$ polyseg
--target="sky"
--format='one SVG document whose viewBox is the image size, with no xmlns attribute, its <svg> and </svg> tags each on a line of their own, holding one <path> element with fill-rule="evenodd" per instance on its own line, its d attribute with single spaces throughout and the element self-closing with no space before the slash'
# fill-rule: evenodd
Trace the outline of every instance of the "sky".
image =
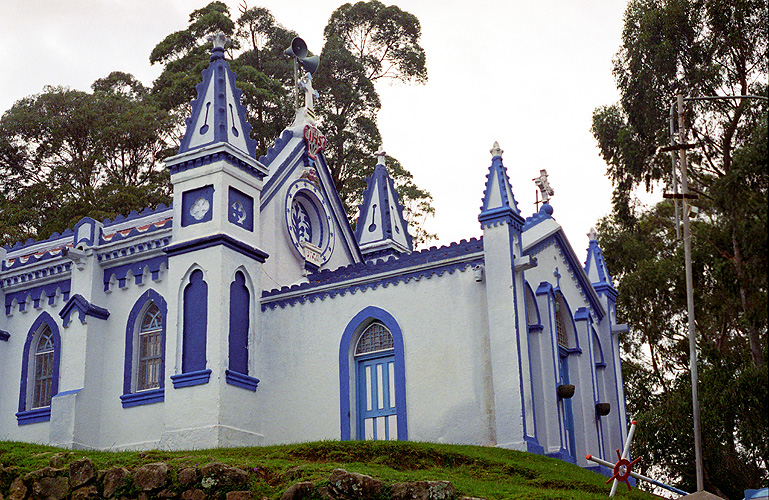
<svg viewBox="0 0 769 500">
<path fill-rule="evenodd" d="M 427 85 L 376 84 L 383 104 L 378 121 L 386 151 L 412 172 L 416 185 L 432 193 L 436 215 L 425 224 L 428 231 L 438 233 L 438 245 L 482 235 L 477 219 L 494 141 L 499 141 L 516 200 L 525 218 L 533 214 L 536 188 L 532 180 L 545 168 L 555 193 L 551 201 L 555 218 L 563 227 L 579 257 L 584 258 L 588 242 L 586 234 L 610 209 L 612 187 L 590 129 L 593 109 L 616 102 L 619 96 L 612 73 L 612 60 L 620 45 L 626 0 L 474 0 L 385 0 L 418 17 L 422 28 L 421 44 L 426 53 L 428 77 Z M 93 81 L 117 70 L 131 73 L 147 86 L 161 73 L 160 65 L 150 66 L 149 53 L 167 34 L 187 28 L 189 13 L 208 4 L 207 0 L 3 0 L 0 4 L 0 59 L 6 64 L 0 75 L 0 112 L 5 112 L 20 98 L 42 92 L 44 85 L 60 85 L 88 91 Z M 248 0 L 248 7 L 266 6 L 280 24 L 297 32 L 315 54 L 322 50 L 324 25 L 342 0 Z M 241 0 L 224 0 L 236 18 Z"/>
</svg>

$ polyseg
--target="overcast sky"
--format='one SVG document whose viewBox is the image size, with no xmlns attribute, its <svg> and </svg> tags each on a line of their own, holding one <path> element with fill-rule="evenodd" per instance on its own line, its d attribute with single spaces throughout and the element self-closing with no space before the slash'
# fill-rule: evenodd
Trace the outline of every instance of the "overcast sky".
<svg viewBox="0 0 769 500">
<path fill-rule="evenodd" d="M 593 109 L 618 100 L 611 62 L 619 46 L 625 0 L 475 0 L 397 0 L 397 5 L 420 19 L 429 79 L 427 85 L 378 85 L 383 105 L 378 119 L 386 150 L 414 174 L 416 184 L 432 193 L 437 214 L 426 227 L 439 235 L 438 245 L 481 235 L 477 218 L 494 140 L 499 142 L 518 205 L 525 217 L 533 213 L 536 189 L 532 180 L 544 167 L 555 191 L 551 204 L 580 258 L 584 258 L 589 228 L 610 210 L 611 186 L 590 130 Z M 130 72 L 148 86 L 160 74 L 160 67 L 148 64 L 151 49 L 168 34 L 187 28 L 189 13 L 209 3 L 205 0 L 3 0 L 0 4 L 0 54 L 5 65 L 0 75 L 0 110 L 4 112 L 19 98 L 41 92 L 45 85 L 61 85 L 89 91 L 92 82 L 115 70 Z M 323 45 L 322 32 L 329 17 L 342 0 L 248 0 L 248 6 L 266 6 L 280 23 L 302 36 L 312 52 L 319 53 Z M 238 0 L 225 0 L 232 13 L 238 13 Z"/>
</svg>

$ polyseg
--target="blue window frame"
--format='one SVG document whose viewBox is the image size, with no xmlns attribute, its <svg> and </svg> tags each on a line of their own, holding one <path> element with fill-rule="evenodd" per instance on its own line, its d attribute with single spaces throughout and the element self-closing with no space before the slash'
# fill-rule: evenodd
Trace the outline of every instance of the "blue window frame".
<svg viewBox="0 0 769 500">
<path fill-rule="evenodd" d="M 24 347 L 23 354 L 18 411 L 16 415 L 18 424 L 23 425 L 50 420 L 51 410 L 51 400 L 58 392 L 61 344 L 58 327 L 52 317 L 44 311 L 35 321 L 29 330 Z"/>
<path fill-rule="evenodd" d="M 124 408 L 156 403 L 164 401 L 166 320 L 167 308 L 165 300 L 156 291 L 149 289 L 138 299 L 130 311 L 126 327 L 123 393 L 120 397 Z"/>
</svg>

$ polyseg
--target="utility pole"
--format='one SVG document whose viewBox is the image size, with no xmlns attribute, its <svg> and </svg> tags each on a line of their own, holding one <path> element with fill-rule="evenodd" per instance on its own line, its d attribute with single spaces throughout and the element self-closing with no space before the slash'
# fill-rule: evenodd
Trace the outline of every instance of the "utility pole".
<svg viewBox="0 0 769 500">
<path fill-rule="evenodd" d="M 690 370 L 691 374 L 694 432 L 695 460 L 697 487 L 697 491 L 704 491 L 702 456 L 700 418 L 700 410 L 698 396 L 698 382 L 697 357 L 693 292 L 693 283 L 691 253 L 691 235 L 689 218 L 688 179 L 686 148 L 680 146 L 681 170 L 682 203 L 684 238 L 685 268 L 687 292 L 688 324 L 690 355 Z M 680 93 L 677 97 L 677 104 L 679 132 L 679 145 L 684 147 L 684 141 L 686 134 L 684 123 L 684 98 Z"/>
</svg>

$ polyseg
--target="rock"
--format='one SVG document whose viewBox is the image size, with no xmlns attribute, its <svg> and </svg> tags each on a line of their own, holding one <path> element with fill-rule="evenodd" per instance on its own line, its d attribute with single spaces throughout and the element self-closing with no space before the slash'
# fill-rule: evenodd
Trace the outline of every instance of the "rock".
<svg viewBox="0 0 769 500">
<path fill-rule="evenodd" d="M 62 468 L 66 465 L 66 461 L 67 455 L 64 453 L 55 453 L 49 460 L 49 466 L 53 468 Z"/>
<path fill-rule="evenodd" d="M 282 495 L 281 500 L 302 500 L 311 498 L 315 490 L 315 484 L 312 482 L 298 482 L 288 488 Z"/>
<path fill-rule="evenodd" d="M 164 499 L 170 499 L 175 498 L 179 495 L 173 489 L 167 488 L 166 488 L 155 494 L 154 495 L 155 498 Z"/>
<path fill-rule="evenodd" d="M 26 497 L 28 489 L 20 477 L 16 477 L 11 483 L 7 500 L 22 500 Z"/>
<path fill-rule="evenodd" d="M 87 486 L 77 489 L 73 492 L 71 496 L 71 500 L 95 500 L 99 498 L 97 487 L 92 485 L 91 486 Z"/>
<path fill-rule="evenodd" d="M 126 483 L 126 479 L 129 474 L 128 469 L 123 467 L 115 467 L 104 472 L 103 481 L 103 496 L 106 498 L 111 498 L 116 490 Z"/>
<path fill-rule="evenodd" d="M 42 478 L 51 478 L 63 475 L 63 469 L 50 467 L 46 467 L 28 473 L 23 478 L 25 482 L 33 481 Z"/>
<path fill-rule="evenodd" d="M 133 472 L 133 478 L 134 484 L 140 491 L 149 491 L 155 489 L 161 488 L 167 484 L 170 467 L 165 463 L 159 462 L 144 465 L 137 468 Z"/>
<path fill-rule="evenodd" d="M 383 482 L 366 475 L 348 472 L 343 469 L 335 469 L 329 477 L 329 490 L 333 495 L 342 499 L 363 499 L 376 497 L 380 492 L 383 486 Z"/>
<path fill-rule="evenodd" d="M 70 463 L 69 468 L 69 477 L 71 488 L 75 489 L 83 485 L 90 483 L 96 476 L 96 469 L 92 461 L 87 457 Z"/>
<path fill-rule="evenodd" d="M 231 491 L 226 494 L 226 500 L 251 500 L 252 496 L 250 491 L 242 490 L 240 491 Z"/>
<path fill-rule="evenodd" d="M 181 500 L 206 500 L 206 495 L 202 490 L 198 489 L 191 489 L 183 492 L 181 496 Z"/>
<path fill-rule="evenodd" d="M 454 487 L 449 481 L 418 481 L 414 482 L 397 483 L 391 486 L 391 496 L 393 500 L 449 500 L 455 498 L 456 492 Z"/>
<path fill-rule="evenodd" d="M 177 478 L 180 485 L 184 487 L 196 482 L 198 478 L 198 473 L 196 468 L 191 467 L 181 469 L 178 473 Z"/>
<path fill-rule="evenodd" d="M 67 478 L 58 476 L 56 477 L 42 477 L 34 480 L 31 487 L 33 498 L 37 500 L 62 500 L 67 497 L 69 488 Z"/>
<path fill-rule="evenodd" d="M 248 474 L 241 469 L 218 463 L 205 464 L 201 469 L 202 481 L 203 487 L 221 487 L 228 488 L 243 487 L 247 485 L 248 479 Z"/>
</svg>

